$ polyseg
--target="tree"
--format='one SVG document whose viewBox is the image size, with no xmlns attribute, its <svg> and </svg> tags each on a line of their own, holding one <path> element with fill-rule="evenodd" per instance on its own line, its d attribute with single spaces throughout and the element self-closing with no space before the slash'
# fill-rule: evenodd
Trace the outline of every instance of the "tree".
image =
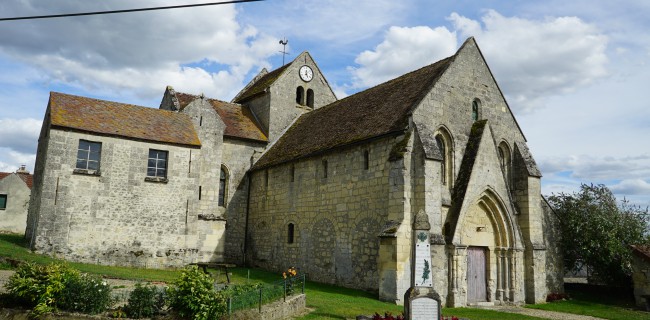
<svg viewBox="0 0 650 320">
<path fill-rule="evenodd" d="M 648 223 L 648 208 L 644 210 L 637 206 L 630 205 L 625 199 L 619 206 L 613 193 L 604 185 L 590 185 L 582 184 L 579 191 L 572 194 L 562 193 L 548 197 L 549 202 L 559 218 L 562 234 L 562 240 L 561 247 L 563 251 L 565 268 L 573 271 L 578 265 L 582 264 L 590 266 L 594 272 L 591 279 L 611 284 L 621 285 L 629 283 L 631 274 L 631 251 L 628 245 L 648 243 L 648 234 L 650 230 Z"/>
</svg>

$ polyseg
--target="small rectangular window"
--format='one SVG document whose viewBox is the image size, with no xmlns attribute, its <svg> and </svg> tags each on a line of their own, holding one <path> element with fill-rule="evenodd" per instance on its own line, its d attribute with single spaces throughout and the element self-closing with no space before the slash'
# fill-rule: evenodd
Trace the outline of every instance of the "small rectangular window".
<svg viewBox="0 0 650 320">
<path fill-rule="evenodd" d="M 323 172 L 323 178 L 327 178 L 328 176 L 328 164 L 327 160 L 323 160 L 322 162 Z"/>
<path fill-rule="evenodd" d="M 84 140 L 79 140 L 78 153 L 77 152 L 76 168 L 79 169 L 95 171 L 99 171 L 100 167 L 101 151 L 101 143 Z"/>
<path fill-rule="evenodd" d="M 0 194 L 0 210 L 4 210 L 6 209 L 7 201 L 7 195 L 5 194 Z"/>
<path fill-rule="evenodd" d="M 148 162 L 147 169 L 147 177 L 166 178 L 167 160 L 168 156 L 168 152 L 160 150 L 150 149 L 149 152 Z"/>
<path fill-rule="evenodd" d="M 364 151 L 364 170 L 368 170 L 369 168 L 369 151 L 365 150 L 367 151 Z"/>
<path fill-rule="evenodd" d="M 288 226 L 288 244 L 293 244 L 294 242 L 294 225 L 293 223 L 289 223 Z"/>
</svg>

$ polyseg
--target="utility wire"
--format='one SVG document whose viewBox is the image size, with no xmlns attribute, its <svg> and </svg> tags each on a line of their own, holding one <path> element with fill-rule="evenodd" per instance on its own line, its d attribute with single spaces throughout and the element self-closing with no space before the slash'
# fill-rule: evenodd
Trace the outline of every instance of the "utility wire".
<svg viewBox="0 0 650 320">
<path fill-rule="evenodd" d="M 234 0 L 232 1 L 213 2 L 209 3 L 193 4 L 170 6 L 156 7 L 131 9 L 104 11 L 77 13 L 62 14 L 52 15 L 30 16 L 18 17 L 4 18 L 0 18 L 0 21 L 31 20 L 40 19 L 83 16 L 97 15 L 121 13 L 137 12 L 148 11 L 172 9 L 196 7 L 220 5 L 225 4 L 233 4 L 240 3 L 264 1 L 265 0 Z"/>
</svg>

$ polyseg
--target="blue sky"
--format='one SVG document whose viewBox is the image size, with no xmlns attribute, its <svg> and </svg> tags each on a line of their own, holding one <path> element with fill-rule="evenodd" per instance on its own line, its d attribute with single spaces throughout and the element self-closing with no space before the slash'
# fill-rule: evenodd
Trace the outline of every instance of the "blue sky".
<svg viewBox="0 0 650 320">
<path fill-rule="evenodd" d="M 174 10 L 58 19 L 0 22 L 0 171 L 14 171 L 23 163 L 32 171 L 38 134 L 50 90 L 157 108 L 166 85 L 171 85 L 178 91 L 194 93 L 229 101 L 261 68 L 274 69 L 282 64 L 280 38 L 288 38 L 288 60 L 307 50 L 311 53 L 340 98 L 453 54 L 468 36 L 475 37 L 522 128 L 534 156 L 543 173 L 543 193 L 572 192 L 582 183 L 604 183 L 619 197 L 645 207 L 650 205 L 650 113 L 650 100 L 644 95 L 650 86 L 650 4 L 646 0 L 609 1 L 496 1 L 292 0 L 269 0 L 264 2 Z M 5 0 L 0 5 L 0 17 L 52 14 L 133 8 L 135 2 L 125 0 L 81 1 Z M 136 5 L 143 7 L 209 2 L 201 0 L 141 0 Z"/>
</svg>

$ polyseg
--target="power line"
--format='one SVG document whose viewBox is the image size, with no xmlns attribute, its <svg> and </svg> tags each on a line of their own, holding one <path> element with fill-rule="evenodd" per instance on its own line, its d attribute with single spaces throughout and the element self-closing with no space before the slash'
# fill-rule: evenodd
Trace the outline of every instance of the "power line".
<svg viewBox="0 0 650 320">
<path fill-rule="evenodd" d="M 62 14 L 52 15 L 30 16 L 18 17 L 4 18 L 0 18 L 0 21 L 31 20 L 40 19 L 83 16 L 97 15 L 121 13 L 137 12 L 148 11 L 172 9 L 196 7 L 220 5 L 225 4 L 235 4 L 240 3 L 264 1 L 265 0 L 234 0 L 232 1 L 213 2 L 209 3 L 193 4 L 170 6 L 156 7 L 131 9 L 104 11 L 77 13 Z"/>
</svg>

